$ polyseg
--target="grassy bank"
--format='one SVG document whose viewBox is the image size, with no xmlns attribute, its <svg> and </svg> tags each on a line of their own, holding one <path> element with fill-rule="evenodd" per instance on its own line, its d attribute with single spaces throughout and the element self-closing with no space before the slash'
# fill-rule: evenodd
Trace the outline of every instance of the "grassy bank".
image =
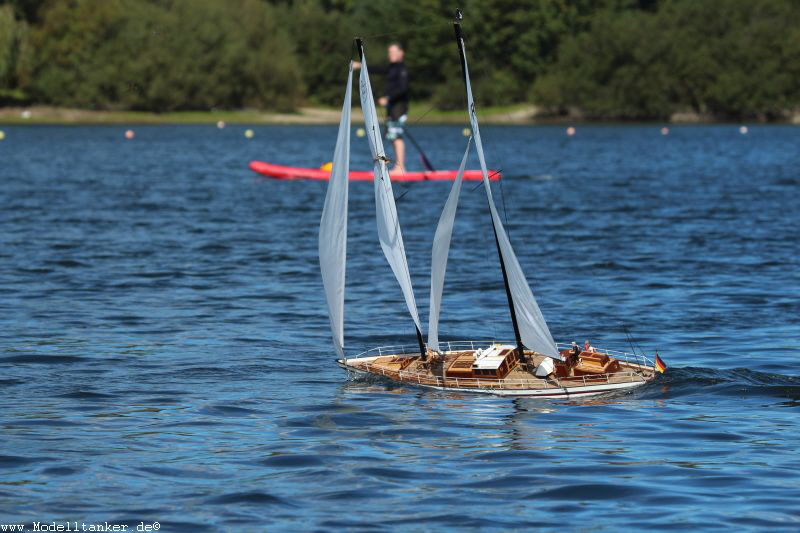
<svg viewBox="0 0 800 533">
<path fill-rule="evenodd" d="M 310 107 L 303 107 L 292 113 L 265 112 L 254 110 L 228 111 L 195 111 L 160 113 L 125 111 L 101 111 L 48 107 L 14 108 L 0 108 L 0 123 L 7 124 L 214 124 L 221 120 L 228 124 L 338 124 L 340 108 Z M 488 107 L 480 110 L 482 122 L 505 124 L 533 122 L 536 111 L 535 106 L 525 105 L 499 107 Z M 440 111 L 433 109 L 429 104 L 420 103 L 413 105 L 410 121 L 414 123 L 424 123 L 428 124 L 447 123 L 459 124 L 466 122 L 466 114 L 463 110 L 451 111 Z M 353 123 L 362 121 L 360 110 L 353 109 Z"/>
<path fill-rule="evenodd" d="M 303 107 L 292 113 L 267 112 L 254 110 L 224 111 L 195 111 L 159 113 L 128 111 L 102 111 L 49 107 L 14 108 L 0 108 L 0 124 L 157 124 L 188 125 L 216 124 L 219 120 L 231 125 L 288 124 L 336 124 L 339 120 L 340 108 L 314 107 Z M 594 121 L 575 116 L 542 116 L 538 107 L 526 104 L 479 108 L 480 123 L 487 124 L 579 123 Z M 463 110 L 444 111 L 436 110 L 428 103 L 420 102 L 413 104 L 409 118 L 411 124 L 466 124 L 468 118 Z M 709 115 L 685 112 L 675 114 L 667 120 L 654 122 L 675 123 L 698 123 L 731 122 Z M 800 124 L 800 111 L 793 114 L 787 113 L 785 122 Z M 360 109 L 354 108 L 352 118 L 355 125 L 363 120 Z"/>
</svg>

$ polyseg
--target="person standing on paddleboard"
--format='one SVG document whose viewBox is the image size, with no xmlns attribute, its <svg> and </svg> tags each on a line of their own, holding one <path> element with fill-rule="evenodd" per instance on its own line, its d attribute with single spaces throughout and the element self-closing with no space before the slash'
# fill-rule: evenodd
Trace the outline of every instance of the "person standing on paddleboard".
<svg viewBox="0 0 800 533">
<path fill-rule="evenodd" d="M 404 126 L 406 122 L 409 105 L 408 93 L 409 89 L 409 78 L 407 69 L 404 62 L 404 50 L 401 44 L 393 41 L 388 47 L 387 51 L 389 64 L 384 66 L 373 66 L 369 68 L 371 73 L 385 74 L 386 78 L 384 93 L 378 100 L 378 104 L 383 106 L 387 109 L 386 139 L 392 143 L 395 154 L 395 164 L 389 173 L 405 173 L 405 159 Z M 360 62 L 353 62 L 354 69 L 360 68 Z"/>
</svg>

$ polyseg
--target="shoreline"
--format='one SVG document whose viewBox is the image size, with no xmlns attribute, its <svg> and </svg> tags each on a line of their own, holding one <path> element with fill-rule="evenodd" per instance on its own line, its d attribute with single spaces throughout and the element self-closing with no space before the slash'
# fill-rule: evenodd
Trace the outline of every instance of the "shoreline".
<svg viewBox="0 0 800 533">
<path fill-rule="evenodd" d="M 338 124 L 340 108 L 302 107 L 294 112 L 276 112 L 253 110 L 221 111 L 184 111 L 164 113 L 133 111 L 101 111 L 41 106 L 0 108 L 0 125 L 100 125 L 141 124 L 166 125 L 212 125 L 222 121 L 227 125 L 321 125 Z M 711 116 L 688 112 L 677 113 L 665 120 L 594 120 L 576 116 L 555 116 L 543 115 L 540 107 L 527 104 L 496 107 L 488 106 L 479 110 L 482 123 L 497 125 L 541 125 L 618 123 L 623 124 L 705 124 L 757 123 L 772 124 L 800 124 L 800 112 L 794 113 L 785 120 L 768 122 L 755 120 L 740 121 L 719 119 Z M 428 103 L 413 103 L 410 124 L 467 124 L 466 114 L 463 110 L 443 111 L 432 109 Z M 354 121 L 364 120 L 360 110 L 353 108 L 352 115 Z"/>
</svg>

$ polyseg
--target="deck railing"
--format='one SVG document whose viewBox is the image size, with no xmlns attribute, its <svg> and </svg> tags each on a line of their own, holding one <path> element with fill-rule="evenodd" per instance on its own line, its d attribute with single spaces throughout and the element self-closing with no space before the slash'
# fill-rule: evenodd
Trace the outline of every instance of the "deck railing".
<svg viewBox="0 0 800 533">
<path fill-rule="evenodd" d="M 362 367 L 371 373 L 380 374 L 395 380 L 431 386 L 453 388 L 473 388 L 511 390 L 548 389 L 560 389 L 573 387 L 611 384 L 611 376 L 615 377 L 614 384 L 626 382 L 646 382 L 645 376 L 635 371 L 578 376 L 553 380 L 545 379 L 493 379 L 444 377 L 402 370 L 398 371 L 389 370 L 377 365 L 366 364 Z"/>
<path fill-rule="evenodd" d="M 390 345 L 376 347 L 350 357 L 347 359 L 389 355 L 397 357 L 410 357 L 419 355 L 419 347 L 415 345 Z M 454 341 L 440 342 L 440 351 L 445 352 L 454 352 L 489 348 L 492 344 L 516 344 L 511 341 L 479 340 L 466 340 L 464 341 Z M 633 364 L 653 368 L 655 363 L 644 355 L 613 350 L 601 349 L 596 349 L 595 353 L 609 355 L 623 363 Z M 568 344 L 559 343 L 556 347 L 560 350 L 571 348 Z"/>
</svg>

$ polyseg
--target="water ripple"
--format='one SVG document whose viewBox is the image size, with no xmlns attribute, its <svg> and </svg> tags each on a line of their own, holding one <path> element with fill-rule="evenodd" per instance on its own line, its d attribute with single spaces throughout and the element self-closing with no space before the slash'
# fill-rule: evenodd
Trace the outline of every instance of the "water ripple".
<svg viewBox="0 0 800 533">
<path fill-rule="evenodd" d="M 659 350 L 670 369 L 652 383 L 629 393 L 569 400 L 511 399 L 422 390 L 377 379 L 349 380 L 335 364 L 317 257 L 317 230 L 326 184 L 258 179 L 245 166 L 251 158 L 304 167 L 329 162 L 335 126 L 259 126 L 249 141 L 239 128 L 136 126 L 135 142 L 125 141 L 118 126 L 69 127 L 5 126 L 0 169 L 0 322 L 0 522 L 105 521 L 131 526 L 158 521 L 162 531 L 615 531 L 797 531 L 800 382 L 795 357 L 800 338 L 800 262 L 795 245 L 800 225 L 798 127 L 753 125 L 744 137 L 733 126 L 672 126 L 667 137 L 652 126 L 583 125 L 567 140 L 561 126 L 485 126 L 483 134 L 489 165 L 505 169 L 493 192 L 515 249 L 557 341 L 584 340 L 621 350 Z M 440 338 L 513 338 L 482 188 L 462 189 L 444 291 Z M 348 353 L 395 342 L 415 343 L 413 324 L 376 239 L 372 183 L 352 183 L 350 201 L 345 341 Z M 450 183 L 422 183 L 395 187 L 416 299 L 425 325 L 432 235 Z M 459 126 L 415 126 L 414 135 L 441 168 L 457 166 L 465 142 Z M 353 168 L 369 168 L 373 161 L 365 144 L 353 141 Z"/>
</svg>

